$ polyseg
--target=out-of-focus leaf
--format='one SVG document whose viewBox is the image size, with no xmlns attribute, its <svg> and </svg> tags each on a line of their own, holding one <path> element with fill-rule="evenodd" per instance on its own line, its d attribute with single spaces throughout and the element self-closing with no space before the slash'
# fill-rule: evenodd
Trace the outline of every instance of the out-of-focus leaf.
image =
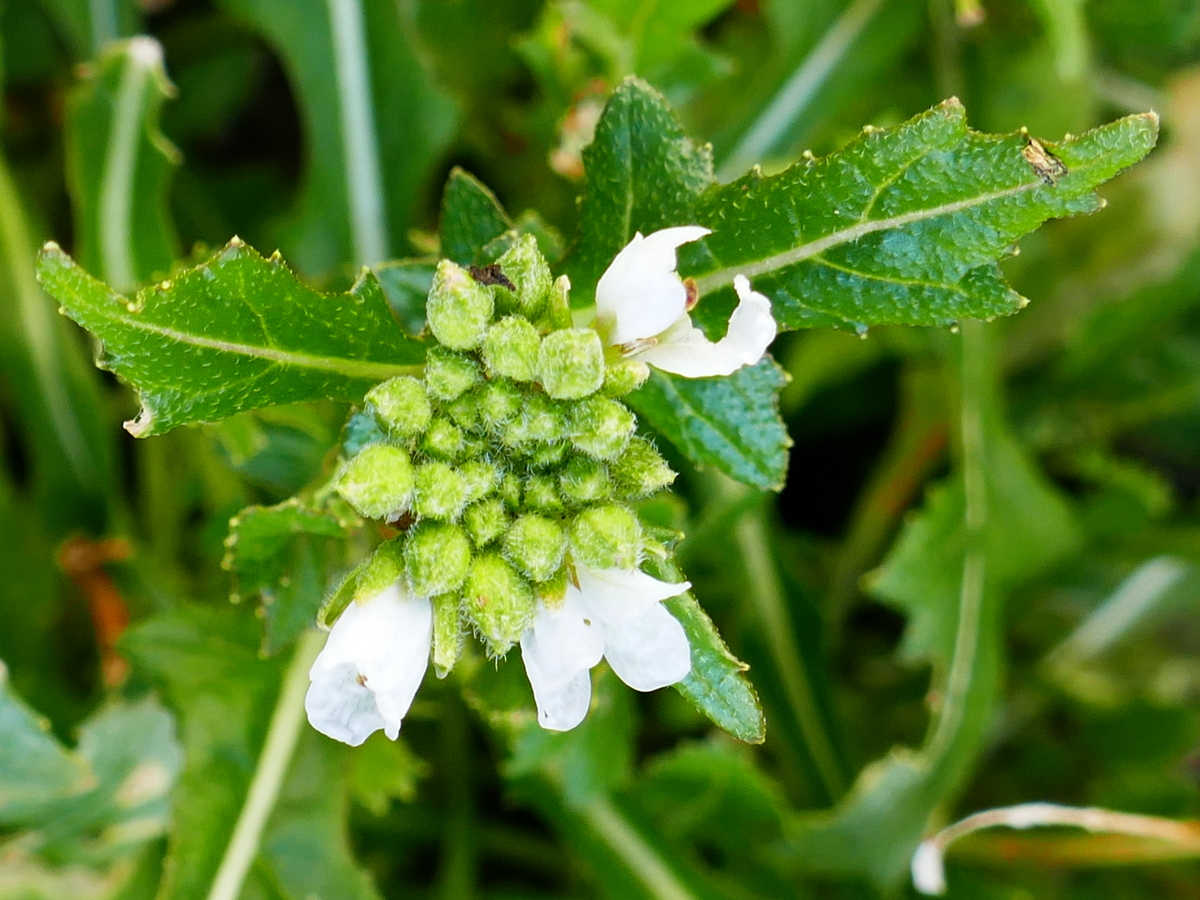
<svg viewBox="0 0 1200 900">
<path fill-rule="evenodd" d="M 986 514 L 975 549 L 969 552 L 964 481 L 960 478 L 931 490 L 924 512 L 909 521 L 882 567 L 871 579 L 870 591 L 908 615 L 908 626 L 902 647 L 903 658 L 933 666 L 933 695 L 943 699 L 923 749 L 917 751 L 901 747 L 865 768 L 851 793 L 830 812 L 799 817 L 790 829 L 789 842 L 797 866 L 810 870 L 865 876 L 882 885 L 895 883 L 907 873 L 908 863 L 935 808 L 958 791 L 985 741 L 1000 687 L 1002 613 L 1005 597 L 1016 587 L 1043 572 L 1077 546 L 1079 538 L 1073 518 L 1061 497 L 1030 463 L 1005 428 L 1000 412 L 994 364 L 985 343 L 973 345 L 972 390 L 978 408 L 971 426 L 986 494 L 981 501 Z M 974 566 L 967 566 L 967 552 L 977 554 Z"/>
<path fill-rule="evenodd" d="M 139 392 L 143 410 L 126 428 L 139 437 L 163 432 L 182 424 L 219 419 L 247 409 L 329 397 L 359 399 L 372 384 L 408 371 L 423 358 L 423 346 L 407 338 L 390 313 L 378 281 L 367 272 L 346 295 L 323 294 L 303 286 L 276 255 L 267 261 L 236 238 L 211 260 L 139 292 L 133 301 L 119 295 L 86 273 L 54 244 L 47 244 L 38 260 L 38 275 L 44 287 L 61 302 L 65 313 L 98 336 L 105 348 L 100 364 L 130 382 Z"/>
<path fill-rule="evenodd" d="M 440 219 L 441 255 L 462 265 L 483 262 L 479 254 L 487 244 L 511 228 L 512 223 L 492 192 L 476 178 L 458 167 L 450 172 L 443 194 Z"/>
<path fill-rule="evenodd" d="M 423 260 L 402 260 L 380 264 L 372 269 L 376 276 L 391 309 L 408 334 L 415 337 L 422 333 L 426 323 L 426 301 L 434 277 L 435 263 Z"/>
<path fill-rule="evenodd" d="M 786 373 L 768 357 L 751 367 L 744 367 L 729 377 L 690 379 L 654 371 L 649 381 L 629 398 L 630 405 L 656 430 L 664 436 L 700 468 L 711 465 L 740 482 L 764 489 L 780 490 L 784 484 L 791 441 L 779 414 L 779 391 L 788 381 Z"/>
<path fill-rule="evenodd" d="M 281 683 L 282 660 L 259 657 L 259 630 L 253 618 L 233 609 L 183 608 L 143 623 L 126 634 L 122 644 L 132 662 L 162 686 L 169 702 L 178 711 L 185 754 L 184 770 L 175 794 L 169 853 L 159 900 L 206 897 L 245 800 Z M 343 749 L 305 727 L 275 809 L 266 826 L 247 891 L 251 897 L 259 879 L 272 887 L 266 896 L 297 900 L 314 895 L 367 900 L 378 897 L 366 876 L 355 866 L 345 839 L 346 768 Z"/>
<path fill-rule="evenodd" d="M 417 756 L 403 739 L 391 741 L 381 732 L 375 732 L 354 754 L 351 775 L 351 789 L 354 799 L 374 815 L 381 816 L 386 814 L 392 799 L 407 803 L 415 799 L 418 781 L 428 773 L 429 766 Z"/>
<path fill-rule="evenodd" d="M 75 58 L 79 60 L 87 59 L 99 53 L 106 45 L 124 35 L 138 32 L 138 13 L 136 4 L 127 0 L 38 0 L 56 25 Z"/>
<path fill-rule="evenodd" d="M 316 505 L 299 498 L 293 498 L 271 507 L 248 507 L 231 520 L 223 566 L 234 573 L 236 589 L 232 599 L 239 600 L 250 594 L 258 597 L 265 630 L 263 650 L 273 654 L 291 642 L 306 628 L 311 627 L 324 597 L 344 562 L 347 537 L 361 523 L 351 509 L 335 499 L 327 504 Z"/>
<path fill-rule="evenodd" d="M 280 234 L 280 243 L 305 273 L 323 273 L 345 263 L 376 264 L 400 252 L 433 166 L 453 133 L 457 117 L 456 107 L 426 76 L 415 44 L 406 32 L 402 4 L 349 0 L 332 6 L 322 0 L 221 0 L 220 6 L 251 23 L 270 42 L 281 57 L 301 110 L 307 147 L 303 187 L 295 209 Z M 356 258 L 356 229 L 351 206 L 371 199 L 352 196 L 351 179 L 378 190 L 379 218 L 371 227 L 386 232 L 375 236 L 383 251 L 379 258 Z M 361 19 L 360 56 L 349 52 L 350 44 L 338 40 L 333 21 L 335 13 Z M 347 107 L 358 105 L 369 119 L 357 123 L 361 133 L 348 133 L 343 115 Z M 347 152 L 374 158 L 373 172 L 347 163 Z M 368 96 L 359 96 L 359 79 Z M 365 147 L 362 141 L 374 141 L 374 147 Z"/>
<path fill-rule="evenodd" d="M 169 179 L 180 154 L 159 131 L 160 107 L 173 91 L 163 66 L 162 47 L 152 38 L 140 37 L 108 46 L 96 62 L 83 69 L 82 81 L 70 95 L 65 130 L 68 179 L 71 190 L 80 263 L 121 293 L 169 271 L 178 251 L 167 213 L 166 194 Z"/>
</svg>

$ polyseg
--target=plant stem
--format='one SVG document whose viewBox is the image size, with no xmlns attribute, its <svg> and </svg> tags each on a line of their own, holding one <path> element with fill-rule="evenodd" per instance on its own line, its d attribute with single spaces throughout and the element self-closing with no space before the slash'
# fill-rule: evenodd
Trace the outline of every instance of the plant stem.
<svg viewBox="0 0 1200 900">
<path fill-rule="evenodd" d="M 695 900 L 695 894 L 681 882 L 679 877 L 606 796 L 600 795 L 581 808 L 581 812 L 591 825 L 594 833 L 610 847 L 639 879 L 649 894 L 658 900 Z"/>
<path fill-rule="evenodd" d="M 374 115 L 374 108 L 361 0 L 328 0 L 332 30 L 336 83 L 339 100 L 343 156 L 354 260 L 355 264 L 372 265 L 386 260 L 390 243 L 384 207 L 384 190 Z"/>
<path fill-rule="evenodd" d="M 92 55 L 96 57 L 105 46 L 118 38 L 120 33 L 118 14 L 114 0 L 88 0 L 88 15 L 91 28 L 92 44 Z"/>
<path fill-rule="evenodd" d="M 447 777 L 448 814 L 444 822 L 442 841 L 442 855 L 438 870 L 436 896 L 442 900 L 461 900 L 475 896 L 477 841 L 475 830 L 474 789 L 468 726 L 465 712 L 456 700 L 449 699 L 443 703 L 442 728 L 442 768 Z"/>
<path fill-rule="evenodd" d="M 774 148 L 784 134 L 801 115 L 881 5 L 882 0 L 853 0 L 784 84 L 719 167 L 719 177 L 723 180 L 730 180 L 739 176 L 750 166 L 757 163 Z"/>
<path fill-rule="evenodd" d="M 308 671 L 324 644 L 326 635 L 316 631 L 308 631 L 301 636 L 283 678 L 262 751 L 242 809 L 206 900 L 237 900 L 247 873 L 258 852 L 263 830 L 276 802 L 297 743 L 304 717 L 304 700 L 308 685 Z"/>
<path fill-rule="evenodd" d="M 139 281 L 133 248 L 133 190 L 146 89 L 153 69 L 162 65 L 162 48 L 153 38 L 137 37 L 125 44 L 125 62 L 116 100 L 103 164 L 100 199 L 100 231 L 101 255 L 104 279 L 119 293 L 129 292 Z"/>
<path fill-rule="evenodd" d="M 761 504 L 740 519 L 735 529 L 735 540 L 742 557 L 748 580 L 748 595 L 755 606 L 773 662 L 783 686 L 786 697 L 823 787 L 832 801 L 845 791 L 845 779 L 831 738 L 828 733 L 809 678 L 807 668 L 797 651 L 798 644 L 787 608 L 786 597 L 771 553 L 763 506 Z"/>
</svg>

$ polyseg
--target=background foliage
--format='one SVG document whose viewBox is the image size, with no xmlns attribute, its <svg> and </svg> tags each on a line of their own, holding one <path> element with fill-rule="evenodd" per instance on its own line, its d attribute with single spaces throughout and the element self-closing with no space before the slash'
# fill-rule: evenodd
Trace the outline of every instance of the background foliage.
<svg viewBox="0 0 1200 900">
<path fill-rule="evenodd" d="M 859 141 L 863 124 L 894 126 L 956 95 L 971 126 L 1020 147 L 1019 127 L 1049 142 L 1152 107 L 1163 115 L 1164 139 L 1149 160 L 1102 191 L 1110 209 L 1039 229 L 1000 268 L 1029 306 L 1011 317 L 950 327 L 960 312 L 915 319 L 942 327 L 877 326 L 833 291 L 814 315 L 821 282 L 801 264 L 777 276 L 798 301 L 775 309 L 794 331 L 775 343 L 775 359 L 719 385 L 658 376 L 631 401 L 674 450 L 680 482 L 644 514 L 687 533 L 678 559 L 733 652 L 747 661 L 768 722 L 765 743 L 746 745 L 718 731 L 674 691 L 636 697 L 603 675 L 588 722 L 565 736 L 528 729 L 509 711 L 530 706 L 517 658 L 426 682 L 396 744 L 377 735 L 353 752 L 304 729 L 242 898 L 366 897 L 862 898 L 904 895 L 908 859 L 921 834 L 982 807 L 1043 800 L 1200 819 L 1200 630 L 1196 629 L 1200 522 L 1200 6 L 1190 0 L 1040 0 L 988 4 L 982 25 L 959 24 L 970 3 L 945 0 L 660 0 L 362 0 L 375 146 L 356 143 L 339 94 L 337 4 L 310 0 L 13 0 L 0 6 L 5 105 L 0 173 L 0 431 L 4 449 L 0 480 L 0 898 L 197 898 L 208 894 L 252 778 L 296 635 L 316 610 L 328 571 L 344 567 L 343 521 L 280 504 L 327 468 L 349 406 L 326 400 L 254 410 L 136 442 L 119 428 L 139 411 L 132 391 L 93 367 L 90 343 L 34 281 L 36 246 L 52 237 L 114 289 L 187 293 L 177 265 L 204 261 L 235 234 L 267 253 L 277 247 L 310 287 L 279 276 L 262 303 L 350 290 L 386 318 L 385 302 L 416 332 L 436 250 L 465 263 L 511 227 L 533 235 L 583 294 L 626 239 L 605 206 L 667 184 L 623 228 L 737 218 L 741 186 L 708 189 L 763 163 L 755 201 L 773 210 L 787 164 Z M 951 897 L 1200 898 L 1199 848 L 1064 834 L 992 833 L 969 839 L 951 853 Z M 1082 183 L 1040 193 L 952 276 L 973 272 L 970 314 L 989 317 L 1018 305 L 991 272 L 992 261 L 1046 217 L 1091 208 L 1089 189 L 1148 149 L 1144 120 L 1130 120 L 1059 150 Z M 155 345 L 112 346 L 106 360 L 171 415 L 160 427 L 253 409 L 254 399 L 219 390 L 194 409 L 139 376 L 163 352 L 201 366 L 223 362 Z M 925 162 L 947 197 L 972 188 L 956 178 L 986 146 L 948 104 Z M 839 261 L 880 281 L 933 277 L 937 236 L 911 232 L 928 250 L 916 271 L 857 243 Z M 111 294 L 53 254 L 86 301 L 67 311 L 101 336 Z M 232 280 L 271 264 L 234 245 L 213 266 Z M 408 340 L 384 330 L 344 338 L 403 356 Z M 723 432 L 723 411 L 748 400 L 769 415 Z M 746 252 L 773 253 L 799 236 L 764 228 Z M 317 376 L 294 400 L 362 392 Z M 683 262 L 701 281 L 718 267 L 698 253 Z M 733 710 L 729 730 L 754 739 L 758 725 Z M 270 542 L 275 521 L 301 535 L 284 546 Z M 245 558 L 260 564 L 258 579 L 231 579 Z M 964 571 L 976 571 L 975 603 L 962 603 Z M 620 90 L 585 152 L 608 96 Z"/>
</svg>

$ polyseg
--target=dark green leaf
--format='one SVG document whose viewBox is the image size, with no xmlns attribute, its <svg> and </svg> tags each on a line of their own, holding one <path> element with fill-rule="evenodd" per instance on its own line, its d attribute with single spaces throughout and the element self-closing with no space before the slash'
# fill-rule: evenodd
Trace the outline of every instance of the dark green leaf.
<svg viewBox="0 0 1200 900">
<path fill-rule="evenodd" d="M 477 179 L 460 168 L 455 168 L 451 172 L 443 192 L 440 221 L 441 255 L 463 265 L 485 262 L 480 253 L 486 245 L 512 227 L 512 223 L 492 192 Z"/>
<path fill-rule="evenodd" d="M 151 38 L 141 37 L 108 46 L 96 62 L 83 69 L 83 81 L 70 95 L 66 125 L 67 166 L 78 243 L 77 254 L 83 266 L 123 293 L 169 270 L 177 254 L 173 231 L 167 216 L 167 186 L 180 154 L 158 130 L 161 103 L 174 92 L 164 70 L 161 45 Z"/>
<path fill-rule="evenodd" d="M 426 325 L 426 300 L 434 278 L 435 264 L 424 260 L 401 260 L 377 265 L 372 269 L 394 314 L 409 335 L 419 336 Z"/>
<path fill-rule="evenodd" d="M 712 466 L 740 482 L 760 488 L 778 490 L 783 487 L 791 442 L 778 412 L 778 392 L 788 381 L 786 373 L 768 357 L 754 366 L 740 369 L 730 377 L 687 379 L 654 370 L 649 381 L 629 398 L 629 403 L 653 428 L 664 436 L 698 467 Z"/>
<path fill-rule="evenodd" d="M 98 336 L 105 348 L 99 364 L 123 377 L 138 390 L 143 410 L 126 428 L 137 437 L 160 433 L 182 424 L 219 419 L 246 409 L 328 397 L 358 399 L 372 385 L 396 374 L 410 373 L 423 356 L 422 345 L 406 337 L 390 313 L 378 281 L 367 272 L 346 295 L 323 294 L 303 286 L 276 255 L 268 261 L 236 238 L 211 260 L 139 292 L 134 301 L 121 296 L 87 274 L 56 245 L 48 243 L 38 260 L 38 276 L 46 290 L 59 300 L 65 313 Z"/>
<path fill-rule="evenodd" d="M 347 538 L 361 523 L 349 508 L 337 500 L 319 507 L 297 497 L 271 507 L 249 507 L 231 520 L 223 566 L 235 575 L 235 601 L 252 594 L 259 598 L 265 631 L 263 652 L 274 653 L 291 642 L 305 629 L 312 626 L 324 597 L 344 563 Z"/>
</svg>

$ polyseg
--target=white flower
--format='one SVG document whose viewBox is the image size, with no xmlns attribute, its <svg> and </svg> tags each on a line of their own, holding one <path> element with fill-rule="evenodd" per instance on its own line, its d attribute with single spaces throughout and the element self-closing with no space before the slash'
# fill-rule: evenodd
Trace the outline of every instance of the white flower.
<svg viewBox="0 0 1200 900">
<path fill-rule="evenodd" d="M 550 607 L 539 605 L 533 624 L 520 639 L 523 662 L 537 702 L 539 723 L 545 728 L 558 731 L 571 730 L 583 720 L 590 705 L 591 689 L 589 670 L 604 657 L 621 680 L 638 691 L 650 691 L 676 683 L 686 677 L 691 668 L 689 643 L 681 625 L 659 602 L 685 592 L 691 583 L 666 583 L 638 570 L 611 569 L 600 572 L 577 569 L 578 588 L 569 584 L 563 603 Z"/>
<path fill-rule="evenodd" d="M 597 325 L 610 344 L 619 346 L 626 355 L 671 373 L 689 377 L 728 375 L 744 366 L 758 363 L 775 337 L 777 330 L 768 298 L 752 290 L 747 277 L 738 274 L 733 281 L 740 302 L 731 317 L 726 335 L 714 344 L 690 320 L 688 289 L 676 272 L 676 250 L 680 245 L 706 237 L 710 230 L 699 226 L 680 226 L 657 231 L 645 237 L 640 232 L 619 252 L 596 286 Z"/>
<path fill-rule="evenodd" d="M 371 733 L 382 728 L 390 739 L 395 739 L 427 668 L 432 638 L 432 608 L 429 599 L 412 597 L 399 580 L 369 600 L 351 603 L 334 624 L 326 643 L 309 671 L 310 685 L 304 702 L 310 724 L 323 734 L 353 746 L 361 745 Z"/>
</svg>

